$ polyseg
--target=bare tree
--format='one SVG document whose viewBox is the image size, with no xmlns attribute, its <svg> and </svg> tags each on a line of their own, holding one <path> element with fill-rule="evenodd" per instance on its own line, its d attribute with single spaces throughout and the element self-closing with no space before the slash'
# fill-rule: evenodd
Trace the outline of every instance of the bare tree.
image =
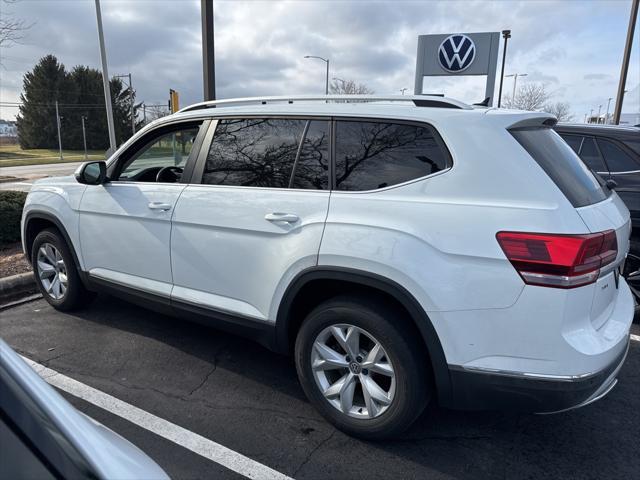
<svg viewBox="0 0 640 480">
<path fill-rule="evenodd" d="M 547 90 L 545 85 L 540 83 L 526 83 L 519 87 L 517 91 L 514 99 L 507 97 L 504 102 L 504 103 L 507 108 L 511 108 L 530 111 L 540 111 L 550 99 L 551 95 Z"/>
<path fill-rule="evenodd" d="M 350 80 L 334 79 L 330 85 L 329 90 L 331 94 L 348 95 L 360 95 L 371 94 L 376 93 L 364 84 L 355 82 L 354 80 Z"/>
<path fill-rule="evenodd" d="M 168 107 L 164 105 L 148 105 L 145 110 L 146 119 L 147 123 L 163 117 L 169 115 Z"/>
<path fill-rule="evenodd" d="M 558 122 L 566 122 L 570 121 L 575 117 L 571 113 L 570 104 L 566 102 L 554 102 L 556 103 L 549 102 L 541 109 L 545 112 L 553 115 L 557 118 Z"/>
<path fill-rule="evenodd" d="M 0 48 L 7 48 L 23 39 L 26 31 L 33 25 L 28 23 L 24 20 L 15 18 L 4 10 L 0 15 Z M 2 0 L 2 3 L 7 4 L 16 3 L 12 0 Z M 1 63 L 1 57 L 0 59 L 0 65 Z"/>
</svg>

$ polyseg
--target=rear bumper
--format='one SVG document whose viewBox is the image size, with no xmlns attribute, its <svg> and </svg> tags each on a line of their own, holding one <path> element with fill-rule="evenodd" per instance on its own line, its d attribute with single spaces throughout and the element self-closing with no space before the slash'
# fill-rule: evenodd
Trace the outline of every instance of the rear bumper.
<svg viewBox="0 0 640 480">
<path fill-rule="evenodd" d="M 622 351 L 610 364 L 600 371 L 578 376 L 543 376 L 531 374 L 501 371 L 479 370 L 455 366 L 450 366 L 450 375 L 452 386 L 452 407 L 467 410 L 513 410 L 538 413 L 552 413 L 585 406 L 605 396 L 617 383 L 616 377 L 625 360 L 629 346 L 628 340 L 626 346 Z"/>
</svg>

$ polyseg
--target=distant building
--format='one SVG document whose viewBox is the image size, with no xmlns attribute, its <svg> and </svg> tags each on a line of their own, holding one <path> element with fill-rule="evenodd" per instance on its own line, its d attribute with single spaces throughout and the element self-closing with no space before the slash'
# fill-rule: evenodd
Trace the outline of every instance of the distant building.
<svg viewBox="0 0 640 480">
<path fill-rule="evenodd" d="M 0 137 L 17 137 L 17 126 L 15 121 L 8 121 L 0 119 Z"/>
</svg>

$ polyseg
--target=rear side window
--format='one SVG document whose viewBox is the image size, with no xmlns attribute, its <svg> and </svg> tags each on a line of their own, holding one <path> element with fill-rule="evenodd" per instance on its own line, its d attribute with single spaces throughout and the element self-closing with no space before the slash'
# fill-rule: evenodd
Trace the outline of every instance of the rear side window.
<svg viewBox="0 0 640 480">
<path fill-rule="evenodd" d="M 605 164 L 595 143 L 595 139 L 588 137 L 590 138 L 585 138 L 580 151 L 580 158 L 586 163 L 589 168 L 595 172 L 607 172 L 607 168 Z"/>
<path fill-rule="evenodd" d="M 611 172 L 626 172 L 635 171 L 640 168 L 633 158 L 619 147 L 610 141 L 602 139 L 598 139 L 598 144 L 607 163 Z"/>
<path fill-rule="evenodd" d="M 554 182 L 572 204 L 576 208 L 597 203 L 606 199 L 610 192 L 604 189 L 596 178 L 570 147 L 556 132 L 549 128 L 511 129 L 512 134 L 515 138 Z"/>
<path fill-rule="evenodd" d="M 559 134 L 561 135 L 561 136 L 574 151 L 574 152 L 578 153 L 579 152 L 583 137 L 576 135 Z"/>
<path fill-rule="evenodd" d="M 328 189 L 328 121 L 318 121 L 291 119 L 227 119 L 219 121 L 208 154 L 202 180 L 203 184 L 281 188 Z"/>
<path fill-rule="evenodd" d="M 447 168 L 450 164 L 449 156 L 441 140 L 431 128 L 404 124 L 352 121 L 336 121 L 336 189 L 346 191 L 361 191 L 378 189 L 397 184 L 432 174 Z"/>
</svg>

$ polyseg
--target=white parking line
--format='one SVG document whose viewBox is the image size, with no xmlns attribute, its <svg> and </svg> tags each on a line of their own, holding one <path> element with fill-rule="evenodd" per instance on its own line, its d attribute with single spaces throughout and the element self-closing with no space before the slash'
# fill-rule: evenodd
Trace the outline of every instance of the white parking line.
<svg viewBox="0 0 640 480">
<path fill-rule="evenodd" d="M 640 335 L 630 334 L 630 337 L 632 341 L 635 341 L 640 342 Z"/>
<path fill-rule="evenodd" d="M 248 478 L 255 479 L 292 480 L 287 476 L 226 447 L 125 402 L 46 367 L 23 356 L 22 358 L 48 383 L 68 393 L 129 421 L 170 441 Z"/>
</svg>

